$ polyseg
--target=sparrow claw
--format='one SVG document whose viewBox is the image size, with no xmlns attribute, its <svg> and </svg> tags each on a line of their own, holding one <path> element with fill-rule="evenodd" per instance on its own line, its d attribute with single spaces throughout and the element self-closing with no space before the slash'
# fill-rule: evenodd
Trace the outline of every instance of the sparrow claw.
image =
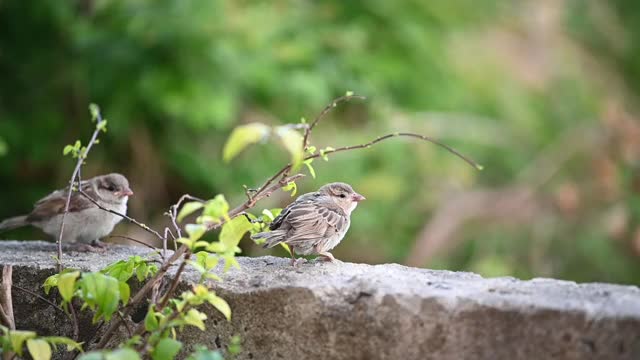
<svg viewBox="0 0 640 360">
<path fill-rule="evenodd" d="M 306 263 L 307 261 L 307 259 L 305 258 L 296 258 L 298 259 L 293 259 L 291 260 L 291 264 L 294 268 L 298 268 L 300 264 Z"/>
<path fill-rule="evenodd" d="M 93 240 L 90 245 L 93 247 L 98 248 L 105 250 L 106 250 L 109 248 L 109 244 L 101 241 L 99 240 Z"/>
<path fill-rule="evenodd" d="M 336 260 L 334 256 L 331 253 L 327 252 L 325 253 L 320 253 L 318 258 L 320 261 L 331 262 L 336 262 Z"/>
</svg>

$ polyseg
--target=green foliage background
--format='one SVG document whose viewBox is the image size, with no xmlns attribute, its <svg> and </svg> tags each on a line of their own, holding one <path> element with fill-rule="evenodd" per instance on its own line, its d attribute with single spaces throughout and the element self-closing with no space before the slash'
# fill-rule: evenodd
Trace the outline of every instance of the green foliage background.
<svg viewBox="0 0 640 360">
<path fill-rule="evenodd" d="M 368 96 L 368 101 L 344 104 L 314 131 L 313 142 L 318 147 L 356 144 L 389 132 L 410 131 L 437 137 L 484 164 L 486 170 L 479 173 L 437 147 L 413 141 L 390 141 L 365 151 L 337 154 L 328 162 L 316 161 L 317 179 L 307 178 L 300 183 L 301 191 L 311 191 L 329 181 L 347 181 L 369 199 L 355 211 L 351 231 L 335 252 L 339 259 L 375 263 L 408 261 L 423 227 L 455 196 L 473 191 L 501 191 L 522 184 L 536 188 L 531 203 L 543 205 L 525 221 L 511 219 L 521 210 L 522 202 L 504 214 L 471 217 L 430 258 L 419 260 L 417 265 L 479 272 L 488 276 L 511 275 L 525 278 L 547 276 L 577 280 L 637 283 L 640 275 L 640 204 L 637 179 L 640 144 L 631 134 L 637 134 L 638 52 L 640 29 L 635 18 L 640 6 L 632 1 L 417 1 L 274 1 L 270 2 L 189 0 L 155 1 L 84 0 L 60 2 L 1 0 L 0 9 L 0 218 L 30 211 L 31 203 L 67 182 L 73 163 L 61 155 L 64 145 L 88 136 L 92 128 L 86 108 L 91 101 L 100 105 L 109 122 L 109 131 L 89 157 L 84 177 L 118 170 L 129 177 L 136 195 L 131 199 L 130 214 L 143 222 L 158 225 L 167 220 L 161 213 L 184 192 L 205 198 L 224 192 L 232 205 L 244 200 L 242 185 L 256 186 L 287 162 L 287 152 L 271 144 L 254 146 L 229 165 L 222 162 L 221 148 L 234 125 L 255 121 L 278 124 L 313 118 L 331 99 L 350 90 Z M 291 199 L 281 193 L 258 206 L 282 207 Z M 6 238 L 39 238 L 41 234 L 26 230 L 0 235 Z M 557 171 L 540 183 L 536 182 L 548 162 Z M 246 254 L 264 254 L 247 239 L 242 244 Z M 134 228 L 120 225 L 116 232 L 146 238 Z M 560 161 L 576 141 L 583 148 Z M 603 139 L 584 136 L 584 131 L 609 135 Z"/>
</svg>

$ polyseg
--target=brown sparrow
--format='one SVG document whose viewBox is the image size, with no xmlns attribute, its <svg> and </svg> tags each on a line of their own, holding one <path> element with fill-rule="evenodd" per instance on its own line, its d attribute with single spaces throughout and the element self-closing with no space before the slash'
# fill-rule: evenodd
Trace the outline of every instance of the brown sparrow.
<svg viewBox="0 0 640 360">
<path fill-rule="evenodd" d="M 100 247 L 105 246 L 98 240 L 109 234 L 117 223 L 123 218 L 98 208 L 94 203 L 78 192 L 73 192 L 69 204 L 69 210 L 66 216 L 63 237 L 63 241 L 69 243 L 91 244 Z M 62 217 L 67 200 L 68 188 L 55 191 L 37 202 L 32 212 L 28 215 L 13 217 L 0 222 L 0 231 L 8 230 L 28 225 L 38 227 L 47 234 L 55 238 L 59 235 Z M 126 214 L 128 197 L 133 195 L 127 179 L 122 175 L 114 173 L 106 175 L 99 176 L 80 182 L 81 189 L 89 196 L 104 207 L 122 214 Z M 91 247 L 78 246 L 79 250 L 91 250 Z"/>
<path fill-rule="evenodd" d="M 277 216 L 269 226 L 270 231 L 254 234 L 251 239 L 266 239 L 264 248 L 270 248 L 280 243 L 285 243 L 290 247 L 292 259 L 292 265 L 298 265 L 294 254 L 304 255 L 317 254 L 329 261 L 336 260 L 329 251 L 339 244 L 344 237 L 350 225 L 350 215 L 360 201 L 365 200 L 365 197 L 355 192 L 349 184 L 337 182 L 322 186 L 317 192 L 308 193 L 300 196 Z"/>
</svg>

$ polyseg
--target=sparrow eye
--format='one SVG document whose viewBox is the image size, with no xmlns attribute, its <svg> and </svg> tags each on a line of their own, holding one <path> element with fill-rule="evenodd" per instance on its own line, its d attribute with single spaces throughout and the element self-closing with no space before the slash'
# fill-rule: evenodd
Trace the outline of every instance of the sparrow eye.
<svg viewBox="0 0 640 360">
<path fill-rule="evenodd" d="M 107 189 L 107 190 L 112 192 L 116 190 L 114 186 L 112 185 L 108 185 L 106 189 Z"/>
<path fill-rule="evenodd" d="M 346 198 L 346 195 L 343 193 L 338 196 L 341 198 Z"/>
</svg>

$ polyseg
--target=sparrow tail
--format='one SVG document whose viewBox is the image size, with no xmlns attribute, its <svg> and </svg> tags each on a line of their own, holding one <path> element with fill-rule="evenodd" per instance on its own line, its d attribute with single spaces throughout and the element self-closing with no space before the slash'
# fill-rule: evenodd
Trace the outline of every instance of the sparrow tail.
<svg viewBox="0 0 640 360">
<path fill-rule="evenodd" d="M 1 222 L 0 223 L 0 232 L 10 230 L 24 226 L 28 225 L 29 224 L 26 220 L 27 216 L 19 216 L 15 217 L 9 218 Z"/>
<path fill-rule="evenodd" d="M 267 232 L 262 232 L 251 236 L 251 239 L 255 240 L 260 239 L 266 239 L 265 243 L 263 244 L 263 248 L 271 248 L 280 243 L 284 241 L 287 231 L 281 230 L 274 230 Z"/>
</svg>

